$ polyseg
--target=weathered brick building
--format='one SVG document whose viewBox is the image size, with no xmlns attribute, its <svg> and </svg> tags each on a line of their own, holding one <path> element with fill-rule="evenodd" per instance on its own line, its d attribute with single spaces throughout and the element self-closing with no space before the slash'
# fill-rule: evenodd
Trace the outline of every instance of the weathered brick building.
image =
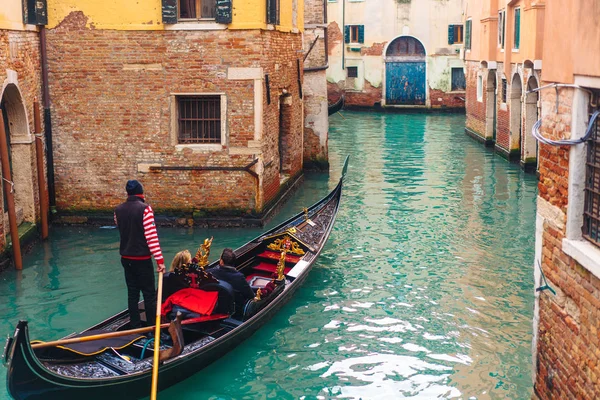
<svg viewBox="0 0 600 400">
<path fill-rule="evenodd" d="M 539 264 L 548 284 L 556 291 L 543 290 L 536 293 L 534 329 L 534 387 L 536 395 L 542 399 L 600 399 L 600 125 L 598 115 L 600 108 L 600 29 L 598 22 L 600 3 L 594 0 L 570 0 L 561 2 L 547 2 L 545 11 L 542 85 L 541 96 L 541 124 L 539 131 L 542 136 L 560 142 L 552 144 L 540 144 L 539 157 L 539 189 L 536 234 L 536 287 L 543 287 L 545 282 L 540 271 Z M 568 145 L 564 140 L 575 140 L 577 144 Z"/>
<path fill-rule="evenodd" d="M 530 132 L 534 123 L 539 119 L 538 94 L 530 91 L 539 87 L 541 77 L 543 34 L 545 1 L 467 0 L 465 4 L 465 55 L 467 90 L 466 95 L 467 133 L 490 146 L 494 146 L 497 151 L 507 158 L 519 160 L 522 166 L 535 170 L 537 163 L 537 144 Z"/>
<path fill-rule="evenodd" d="M 462 0 L 439 1 L 435 0 L 388 0 L 362 1 L 328 0 L 328 32 L 330 68 L 327 73 L 330 100 L 334 101 L 344 93 L 346 106 L 369 107 L 377 106 L 396 107 L 464 108 L 465 86 L 464 64 L 460 56 L 465 35 L 462 20 Z"/>
<path fill-rule="evenodd" d="M 328 134 L 329 128 L 326 71 L 329 67 L 327 49 L 327 14 L 326 1 L 320 0 L 305 0 L 304 35 L 304 90 L 305 96 L 304 107 L 304 159 L 305 169 L 311 169 L 324 170 L 328 169 Z"/>
<path fill-rule="evenodd" d="M 33 107 L 34 99 L 42 100 L 42 88 L 39 33 L 35 25 L 35 14 L 30 16 L 30 24 L 23 24 L 23 18 L 28 19 L 26 8 L 24 14 L 21 0 L 4 0 L 0 11 L 0 106 L 3 117 L 11 167 L 11 178 L 16 218 L 16 223 L 23 232 L 40 220 L 40 199 L 37 173 L 35 141 L 43 138 L 36 139 L 34 135 L 34 120 Z M 6 239 L 10 228 L 5 186 L 3 181 L 0 204 L 2 211 L 2 218 L 0 218 L 0 253 L 6 246 Z M 4 257 L 0 257 L 0 264 L 4 264 Z"/>
<path fill-rule="evenodd" d="M 117 10 L 94 1 L 48 0 L 47 34 L 50 96 L 52 107 L 57 209 L 81 215 L 85 211 L 109 211 L 123 199 L 125 180 L 136 178 L 144 184 L 149 200 L 159 212 L 184 212 L 184 216 L 206 216 L 214 212 L 235 216 L 262 215 L 301 174 L 303 166 L 303 2 L 293 0 L 236 2 L 224 1 L 151 0 L 115 3 Z"/>
</svg>

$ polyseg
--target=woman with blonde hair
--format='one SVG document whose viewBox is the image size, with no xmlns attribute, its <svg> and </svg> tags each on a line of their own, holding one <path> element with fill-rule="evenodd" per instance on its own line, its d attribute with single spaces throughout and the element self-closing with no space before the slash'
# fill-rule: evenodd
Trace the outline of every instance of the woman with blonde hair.
<svg viewBox="0 0 600 400">
<path fill-rule="evenodd" d="M 173 272 L 176 268 L 180 268 L 184 265 L 190 263 L 192 258 L 190 253 L 187 249 L 177 253 L 173 259 L 169 272 Z"/>
</svg>

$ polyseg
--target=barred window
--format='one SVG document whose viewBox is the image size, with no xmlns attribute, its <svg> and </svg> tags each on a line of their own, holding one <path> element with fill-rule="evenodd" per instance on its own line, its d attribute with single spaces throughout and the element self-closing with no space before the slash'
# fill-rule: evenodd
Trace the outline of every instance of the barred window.
<svg viewBox="0 0 600 400">
<path fill-rule="evenodd" d="M 600 246 L 600 152 L 600 123 L 598 118 L 594 123 L 592 135 L 587 142 L 586 173 L 585 188 L 584 222 L 583 223 L 583 235 L 586 239 L 599 246 Z"/>
<path fill-rule="evenodd" d="M 178 118 L 178 144 L 204 144 L 221 143 L 221 96 L 217 95 L 207 95 L 205 96 L 177 96 Z"/>
<path fill-rule="evenodd" d="M 280 1 L 278 0 L 267 0 L 267 24 L 278 25 L 280 24 Z"/>
</svg>

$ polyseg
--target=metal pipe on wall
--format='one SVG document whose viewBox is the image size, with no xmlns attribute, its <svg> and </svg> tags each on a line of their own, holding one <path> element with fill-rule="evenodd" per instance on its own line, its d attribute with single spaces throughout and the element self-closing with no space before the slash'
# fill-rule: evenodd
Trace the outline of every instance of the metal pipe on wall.
<svg viewBox="0 0 600 400">
<path fill-rule="evenodd" d="M 36 151 L 37 167 L 38 183 L 41 219 L 42 235 L 43 240 L 48 237 L 48 210 L 47 197 L 46 182 L 44 176 L 44 152 L 41 134 L 41 123 L 39 102 L 36 98 L 34 101 L 34 119 Z"/>
<path fill-rule="evenodd" d="M 46 30 L 44 26 L 40 26 L 40 47 L 42 74 L 43 105 L 44 107 L 44 127 L 46 143 L 47 178 L 48 184 L 48 189 L 50 206 L 53 207 L 56 205 L 55 182 L 53 160 L 52 133 L 52 126 L 50 108 L 49 86 L 48 77 L 48 67 L 46 47 Z"/>
<path fill-rule="evenodd" d="M 7 141 L 5 129 L 4 120 L 1 112 L 0 115 L 0 160 L 2 172 L 2 176 L 4 187 L 4 193 L 6 197 L 8 206 L 9 225 L 13 251 L 13 258 L 16 270 L 22 270 L 22 261 L 17 222 L 16 215 L 13 188 L 14 185 L 12 181 L 11 174 Z"/>
</svg>

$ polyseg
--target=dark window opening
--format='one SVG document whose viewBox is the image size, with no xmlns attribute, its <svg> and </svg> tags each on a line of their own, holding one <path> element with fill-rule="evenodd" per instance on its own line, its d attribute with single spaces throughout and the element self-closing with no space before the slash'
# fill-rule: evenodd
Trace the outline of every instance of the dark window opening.
<svg viewBox="0 0 600 400">
<path fill-rule="evenodd" d="M 215 18 L 216 10 L 216 0 L 179 0 L 179 19 L 184 20 L 213 19 Z"/>
<path fill-rule="evenodd" d="M 221 144 L 221 101 L 220 96 L 187 96 L 177 98 L 178 106 L 178 143 L 183 144 L 206 143 Z"/>
<path fill-rule="evenodd" d="M 278 0 L 267 0 L 267 24 L 279 25 L 280 23 L 280 1 Z"/>
<path fill-rule="evenodd" d="M 599 119 L 596 119 L 591 136 L 587 143 L 586 171 L 585 190 L 584 220 L 582 229 L 584 237 L 595 245 L 600 246 L 600 124 Z"/>
<path fill-rule="evenodd" d="M 463 68 L 452 68 L 451 71 L 451 90 L 454 91 L 464 91 L 466 87 L 466 81 L 464 72 Z"/>
<path fill-rule="evenodd" d="M 412 37 L 405 36 L 396 39 L 389 45 L 385 56 L 401 56 L 425 56 L 425 50 L 423 46 L 420 41 Z"/>
<path fill-rule="evenodd" d="M 350 78 L 357 78 L 358 76 L 358 67 L 354 66 L 351 66 L 347 67 L 347 77 Z"/>
<path fill-rule="evenodd" d="M 502 103 L 506 103 L 507 99 L 507 81 L 504 77 L 502 80 L 502 91 L 501 95 Z"/>
<path fill-rule="evenodd" d="M 344 39 L 345 43 L 364 43 L 364 25 L 345 25 Z"/>
</svg>

